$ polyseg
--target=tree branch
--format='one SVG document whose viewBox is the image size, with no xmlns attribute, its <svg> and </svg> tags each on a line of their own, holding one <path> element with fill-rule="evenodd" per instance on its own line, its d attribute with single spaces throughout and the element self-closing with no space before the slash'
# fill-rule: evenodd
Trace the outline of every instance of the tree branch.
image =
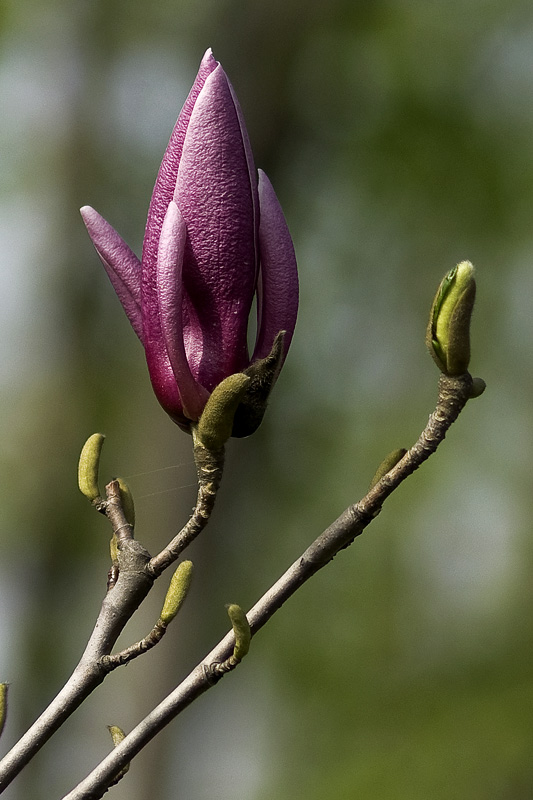
<svg viewBox="0 0 533 800">
<path fill-rule="evenodd" d="M 195 439 L 193 449 L 198 478 L 198 493 L 197 502 L 193 514 L 188 522 L 163 551 L 151 559 L 147 567 L 148 573 L 154 578 L 158 577 L 169 565 L 173 563 L 206 526 L 212 512 L 222 476 L 224 461 L 224 448 L 213 451 L 207 449 L 202 443 Z"/>
<path fill-rule="evenodd" d="M 472 388 L 472 377 L 467 373 L 456 377 L 441 375 L 439 382 L 439 395 L 436 407 L 419 439 L 396 465 L 376 483 L 362 500 L 346 509 L 307 549 L 253 607 L 247 616 L 252 636 L 258 632 L 289 597 L 342 549 L 351 544 L 378 514 L 386 498 L 435 451 L 469 399 Z M 174 691 L 170 694 L 126 736 L 122 742 L 69 794 L 62 800 L 97 800 L 102 797 L 118 772 L 159 732 L 185 708 L 220 679 L 224 673 L 218 667 L 229 659 L 235 642 L 234 634 L 230 631 Z"/>
<path fill-rule="evenodd" d="M 215 501 L 222 474 L 224 449 L 211 454 L 200 444 L 196 444 L 194 449 L 199 479 L 199 486 L 196 506 L 191 517 L 169 546 L 153 559 L 143 546 L 133 538 L 133 528 L 125 517 L 118 481 L 111 481 L 106 488 L 106 501 L 99 497 L 94 505 L 98 511 L 105 514 L 111 522 L 118 549 L 118 580 L 114 570 L 109 584 L 110 588 L 103 601 L 99 615 L 85 651 L 66 684 L 42 714 L 0 762 L 0 794 L 67 719 L 105 678 L 110 671 L 155 645 L 163 635 L 163 630 L 152 631 L 146 639 L 116 656 L 109 655 L 118 637 L 133 614 L 150 591 L 155 580 L 178 556 L 182 551 L 206 526 Z"/>
</svg>

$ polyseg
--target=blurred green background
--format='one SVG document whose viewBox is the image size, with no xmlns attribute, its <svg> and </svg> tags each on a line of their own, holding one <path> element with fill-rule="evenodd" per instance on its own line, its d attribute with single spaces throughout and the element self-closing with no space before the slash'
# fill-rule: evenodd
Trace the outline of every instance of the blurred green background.
<svg viewBox="0 0 533 800">
<path fill-rule="evenodd" d="M 145 750 L 110 796 L 119 800 L 289 800 L 449 800 L 525 800 L 533 797 L 532 461 L 533 321 L 533 6 L 525 0 L 328 0 L 56 0 L 4 0 L 0 6 L 0 404 L 1 416 L 0 609 L 0 678 L 10 682 L 10 713 L 1 744 L 7 750 L 63 683 L 85 645 L 103 595 L 108 565 L 108 527 L 76 490 L 76 466 L 81 445 L 94 430 L 107 433 L 102 475 L 128 477 L 137 500 L 137 535 L 152 553 L 158 551 L 189 515 L 195 496 L 190 440 L 171 423 L 152 396 L 143 355 L 83 228 L 77 208 L 90 203 L 140 252 L 148 203 L 162 153 L 204 51 L 210 45 L 230 77 L 243 107 L 256 159 L 274 183 L 294 238 L 301 276 L 301 309 L 294 342 L 265 422 L 254 438 L 231 442 L 219 501 L 210 526 L 191 550 L 197 574 L 186 608 L 162 644 L 133 664 L 112 674 L 4 795 L 9 800 L 51 800 L 69 791 L 111 748 L 106 723 L 130 729 L 181 680 L 227 629 L 224 602 L 250 606 L 329 522 L 365 492 L 375 468 L 388 451 L 414 442 L 434 405 L 438 372 L 424 349 L 425 318 L 442 274 L 465 257 L 478 267 L 478 303 L 474 319 L 472 371 L 487 380 L 487 394 L 467 407 L 437 455 L 395 493 L 369 531 L 299 592 L 255 639 L 244 665 L 191 707 Z M 146 634 L 157 617 L 165 590 L 162 582 L 120 639 L 124 646 Z"/>
</svg>

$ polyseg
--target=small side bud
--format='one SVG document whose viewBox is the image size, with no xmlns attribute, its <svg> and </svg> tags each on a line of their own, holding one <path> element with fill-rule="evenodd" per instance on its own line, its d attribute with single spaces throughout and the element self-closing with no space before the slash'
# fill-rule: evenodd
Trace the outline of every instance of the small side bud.
<svg viewBox="0 0 533 800">
<path fill-rule="evenodd" d="M 4 727 L 6 719 L 7 713 L 7 699 L 9 684 L 7 683 L 0 683 L 0 735 L 2 734 Z"/>
<path fill-rule="evenodd" d="M 113 742 L 114 747 L 121 743 L 124 738 L 126 734 L 120 727 L 116 726 L 107 726 Z"/>
<path fill-rule="evenodd" d="M 119 487 L 122 506 L 126 520 L 133 528 L 135 525 L 135 510 L 133 496 L 129 487 L 123 479 L 119 477 L 117 480 Z"/>
<path fill-rule="evenodd" d="M 429 351 L 441 371 L 448 376 L 458 376 L 467 372 L 470 359 L 470 324 L 475 298 L 476 289 L 473 264 L 464 260 L 451 270 L 442 281 L 435 297 L 430 314 L 426 340 Z"/>
<path fill-rule="evenodd" d="M 122 742 L 126 735 L 124 731 L 118 726 L 107 726 L 113 742 L 113 746 L 116 747 Z M 128 771 L 130 767 L 130 763 L 128 762 L 115 777 L 113 781 L 110 786 L 116 785 L 124 776 Z"/>
<path fill-rule="evenodd" d="M 242 400 L 237 409 L 234 418 L 232 436 L 238 438 L 246 437 L 254 433 L 261 423 L 266 410 L 270 393 L 274 386 L 281 368 L 283 356 L 283 347 L 285 331 L 280 331 L 275 338 L 271 351 L 268 356 L 253 363 L 244 370 L 244 374 L 250 377 L 251 381 Z"/>
<path fill-rule="evenodd" d="M 238 662 L 242 660 L 249 650 L 251 638 L 251 633 L 249 624 L 246 615 L 239 605 L 235 604 L 226 605 L 228 615 L 230 619 L 233 628 L 235 639 L 235 644 L 233 654 L 234 660 Z"/>
<path fill-rule="evenodd" d="M 472 384 L 469 395 L 470 399 L 476 398 L 482 395 L 486 388 L 486 382 L 482 379 L 478 377 L 472 378 Z"/>
<path fill-rule="evenodd" d="M 370 483 L 370 490 L 404 457 L 407 451 L 404 447 L 393 451 L 386 456 L 379 466 Z"/>
<path fill-rule="evenodd" d="M 86 442 L 81 451 L 78 468 L 78 481 L 79 489 L 90 502 L 95 502 L 100 496 L 98 484 L 99 464 L 101 452 L 105 437 L 102 433 L 94 433 Z"/>
<path fill-rule="evenodd" d="M 113 534 L 110 540 L 110 555 L 112 563 L 114 564 L 118 563 L 118 545 L 117 538 L 115 534 Z"/>
<path fill-rule="evenodd" d="M 191 561 L 183 561 L 177 568 L 172 577 L 165 599 L 160 618 L 163 623 L 168 626 L 177 614 L 189 590 L 192 578 L 193 565 Z"/>
<path fill-rule="evenodd" d="M 235 413 L 242 399 L 251 380 L 245 373 L 237 373 L 226 378 L 214 389 L 208 400 L 197 424 L 196 435 L 205 448 L 211 451 L 215 451 L 222 448 L 231 435 L 233 426 Z"/>
</svg>

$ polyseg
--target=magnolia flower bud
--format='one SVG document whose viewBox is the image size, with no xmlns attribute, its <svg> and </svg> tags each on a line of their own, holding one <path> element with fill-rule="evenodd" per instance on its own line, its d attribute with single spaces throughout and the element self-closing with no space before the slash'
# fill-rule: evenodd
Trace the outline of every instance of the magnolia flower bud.
<svg viewBox="0 0 533 800">
<path fill-rule="evenodd" d="M 234 91 L 222 67 L 208 50 L 174 129 L 155 184 L 146 224 L 142 260 L 137 257 L 112 226 L 88 205 L 81 212 L 91 238 L 130 321 L 144 347 L 153 388 L 161 405 L 178 425 L 189 432 L 201 416 L 211 394 L 227 378 L 267 358 L 279 331 L 285 331 L 276 369 L 280 369 L 287 354 L 296 322 L 298 303 L 298 279 L 293 243 L 279 203 L 267 176 L 255 167 L 243 116 Z M 263 416 L 255 411 L 251 420 L 247 412 L 241 412 L 234 436 L 251 434 Z M 256 297 L 257 335 L 253 352 L 248 354 L 248 322 Z"/>
<path fill-rule="evenodd" d="M 458 376 L 467 372 L 470 359 L 470 322 L 474 304 L 476 288 L 473 264 L 464 260 L 451 270 L 441 282 L 432 306 L 427 332 L 426 344 L 440 371 L 449 376 Z"/>
</svg>

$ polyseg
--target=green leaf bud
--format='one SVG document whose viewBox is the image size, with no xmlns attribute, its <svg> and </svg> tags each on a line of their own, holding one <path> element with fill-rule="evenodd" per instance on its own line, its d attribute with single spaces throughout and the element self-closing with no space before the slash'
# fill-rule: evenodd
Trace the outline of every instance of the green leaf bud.
<svg viewBox="0 0 533 800">
<path fill-rule="evenodd" d="M 177 568 L 172 577 L 164 602 L 160 618 L 163 623 L 167 625 L 172 621 L 177 614 L 188 592 L 192 578 L 193 565 L 191 561 L 183 561 Z"/>
<path fill-rule="evenodd" d="M 280 331 L 275 338 L 271 351 L 268 356 L 253 363 L 244 370 L 244 374 L 250 377 L 251 381 L 235 413 L 233 425 L 232 436 L 239 438 L 247 437 L 255 432 L 261 423 L 267 407 L 269 396 L 275 384 L 283 362 L 285 331 Z"/>
<path fill-rule="evenodd" d="M 386 456 L 379 466 L 370 483 L 370 490 L 402 459 L 407 452 L 406 448 L 401 448 L 393 451 Z"/>
<path fill-rule="evenodd" d="M 117 480 L 119 487 L 122 506 L 126 520 L 133 528 L 135 524 L 135 510 L 133 496 L 129 487 L 123 479 L 119 477 Z"/>
<path fill-rule="evenodd" d="M 198 422 L 196 430 L 196 434 L 200 442 L 207 450 L 214 451 L 221 449 L 232 434 L 233 423 L 236 410 L 244 395 L 251 379 L 243 373 L 237 373 L 228 377 L 215 387 L 207 402 Z"/>
<path fill-rule="evenodd" d="M 458 376 L 467 372 L 470 359 L 470 324 L 475 298 L 476 289 L 473 264 L 464 260 L 451 270 L 441 282 L 432 306 L 427 332 L 427 343 L 429 351 L 441 371 L 448 376 Z"/>
<path fill-rule="evenodd" d="M 107 727 L 112 738 L 113 743 L 114 747 L 115 747 L 122 742 L 126 735 L 124 731 L 120 727 L 116 726 L 107 726 Z"/>
<path fill-rule="evenodd" d="M 118 545 L 117 538 L 114 533 L 110 541 L 110 555 L 112 563 L 114 564 L 118 563 Z"/>
<path fill-rule="evenodd" d="M 233 658 L 237 661 L 242 660 L 249 650 L 251 638 L 251 633 L 249 624 L 246 615 L 239 605 L 235 604 L 226 605 L 228 615 L 230 619 L 233 628 L 235 639 L 235 644 L 233 654 Z"/>
<path fill-rule="evenodd" d="M 3 731 L 6 719 L 7 713 L 7 699 L 9 684 L 7 683 L 0 683 L 0 736 Z"/>
<path fill-rule="evenodd" d="M 113 742 L 113 746 L 116 747 L 122 742 L 126 735 L 124 731 L 118 726 L 107 726 Z M 110 785 L 111 787 L 120 781 L 128 771 L 130 767 L 130 762 L 128 762 L 120 771 L 115 777 L 113 781 Z"/>
<path fill-rule="evenodd" d="M 81 451 L 78 468 L 78 481 L 79 489 L 90 502 L 96 501 L 100 496 L 98 484 L 99 464 L 101 452 L 105 437 L 102 433 L 94 433 L 86 442 Z"/>
</svg>

